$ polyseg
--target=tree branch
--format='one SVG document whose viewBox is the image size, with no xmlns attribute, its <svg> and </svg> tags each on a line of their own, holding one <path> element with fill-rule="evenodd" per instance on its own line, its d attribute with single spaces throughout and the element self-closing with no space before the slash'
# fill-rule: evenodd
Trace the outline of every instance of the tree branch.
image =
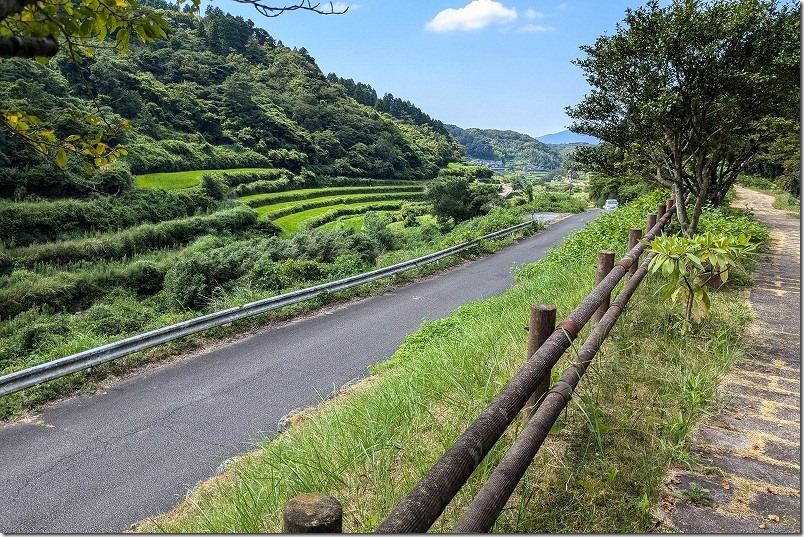
<svg viewBox="0 0 804 537">
<path fill-rule="evenodd" d="M 239 3 L 250 4 L 254 6 L 260 14 L 266 17 L 276 17 L 285 12 L 289 11 L 302 10 L 311 11 L 322 15 L 339 14 L 345 13 L 348 9 L 348 7 L 340 11 L 336 12 L 332 2 L 328 2 L 330 9 L 322 8 L 320 3 L 313 5 L 310 0 L 302 0 L 297 4 L 281 7 L 268 6 L 262 3 L 261 0 L 233 0 Z M 15 2 L 20 0 L 11 0 Z"/>
<path fill-rule="evenodd" d="M 18 57 L 23 58 L 46 57 L 52 57 L 58 52 L 59 48 L 58 42 L 52 37 L 38 38 L 14 36 L 4 36 L 0 38 L 0 58 Z"/>
</svg>

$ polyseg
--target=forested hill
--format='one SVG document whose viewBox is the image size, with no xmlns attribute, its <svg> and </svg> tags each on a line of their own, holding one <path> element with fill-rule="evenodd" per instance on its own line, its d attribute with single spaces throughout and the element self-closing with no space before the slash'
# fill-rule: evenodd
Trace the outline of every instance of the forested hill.
<svg viewBox="0 0 804 537">
<path fill-rule="evenodd" d="M 113 125 L 127 119 L 131 127 L 108 141 L 123 144 L 128 154 L 109 168 L 93 172 L 101 181 L 100 190 L 114 191 L 120 172 L 140 173 L 240 167 L 280 167 L 296 173 L 391 179 L 422 179 L 435 176 L 439 167 L 463 157 L 462 150 L 442 127 L 408 102 L 389 96 L 361 104 L 337 76 L 325 77 L 305 48 L 290 49 L 248 20 L 210 8 L 203 17 L 192 17 L 156 0 L 149 0 L 172 27 L 168 37 L 144 45 L 132 39 L 129 54 L 122 56 L 100 48 L 78 67 L 63 55 L 42 66 L 30 60 L 7 60 L 0 63 L 0 101 L 5 109 L 19 109 L 38 116 L 61 136 L 79 134 L 91 140 L 97 128 L 81 120 L 94 113 Z M 0 133 L 0 197 L 27 195 L 64 196 L 80 194 L 78 184 L 92 180 L 78 163 L 67 163 L 68 181 L 49 165 L 37 164 L 36 156 L 5 134 Z"/>
<path fill-rule="evenodd" d="M 446 129 L 465 147 L 467 159 L 503 160 L 506 165 L 522 165 L 531 164 L 542 169 L 554 169 L 559 167 L 565 158 L 556 149 L 549 146 L 528 135 L 508 130 L 479 129 L 475 128 L 464 129 L 453 125 L 446 125 Z"/>
</svg>

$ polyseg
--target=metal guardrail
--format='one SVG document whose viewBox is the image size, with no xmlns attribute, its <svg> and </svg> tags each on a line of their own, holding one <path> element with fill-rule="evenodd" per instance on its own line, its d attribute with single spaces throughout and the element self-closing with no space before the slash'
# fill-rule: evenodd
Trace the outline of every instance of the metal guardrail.
<svg viewBox="0 0 804 537">
<path fill-rule="evenodd" d="M 0 376 L 0 397 L 31 387 L 113 360 L 189 335 L 238 320 L 311 299 L 323 294 L 347 289 L 393 275 L 434 262 L 477 246 L 481 241 L 497 239 L 535 224 L 536 219 L 501 230 L 487 234 L 477 239 L 417 258 L 365 273 L 279 295 L 212 313 L 137 335 L 18 371 Z"/>
</svg>

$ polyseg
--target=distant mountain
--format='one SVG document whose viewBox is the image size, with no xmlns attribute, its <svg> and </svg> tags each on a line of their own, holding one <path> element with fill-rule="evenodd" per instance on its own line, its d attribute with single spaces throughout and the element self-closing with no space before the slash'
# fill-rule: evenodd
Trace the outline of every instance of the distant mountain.
<svg viewBox="0 0 804 537">
<path fill-rule="evenodd" d="M 496 160 L 503 161 L 505 165 L 532 165 L 540 169 L 552 170 L 559 167 L 563 161 L 562 155 L 555 149 L 528 135 L 508 130 L 479 129 L 475 128 L 464 129 L 453 125 L 444 125 L 447 130 L 466 150 L 467 159 Z"/>
<path fill-rule="evenodd" d="M 565 130 L 558 133 L 548 134 L 535 138 L 545 144 L 559 144 L 582 143 L 587 143 L 595 145 L 601 142 L 598 138 L 582 134 L 577 134 L 569 130 Z"/>
</svg>

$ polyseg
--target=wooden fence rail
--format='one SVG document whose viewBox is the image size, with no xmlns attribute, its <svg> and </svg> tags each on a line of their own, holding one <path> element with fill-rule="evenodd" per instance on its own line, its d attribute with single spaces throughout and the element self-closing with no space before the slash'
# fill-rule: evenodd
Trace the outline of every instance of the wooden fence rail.
<svg viewBox="0 0 804 537">
<path fill-rule="evenodd" d="M 575 387 L 647 271 L 648 258 L 639 267 L 639 260 L 649 241 L 660 234 L 672 215 L 673 203 L 669 202 L 660 209 L 661 217 L 656 213 L 647 215 L 645 240 L 640 241 L 641 230 L 631 230 L 629 237 L 629 252 L 614 265 L 612 252 L 601 253 L 598 266 L 597 285 L 555 329 L 555 306 L 533 305 L 527 361 L 495 398 L 467 428 L 375 530 L 379 533 L 424 533 L 429 529 L 523 408 L 527 424 L 458 522 L 454 532 L 488 532 L 561 412 L 568 402 Z M 585 325 L 594 317 L 594 326 L 573 363 L 548 391 L 552 369 Z M 627 273 L 631 276 L 613 303 L 609 304 L 612 290 Z"/>
</svg>

